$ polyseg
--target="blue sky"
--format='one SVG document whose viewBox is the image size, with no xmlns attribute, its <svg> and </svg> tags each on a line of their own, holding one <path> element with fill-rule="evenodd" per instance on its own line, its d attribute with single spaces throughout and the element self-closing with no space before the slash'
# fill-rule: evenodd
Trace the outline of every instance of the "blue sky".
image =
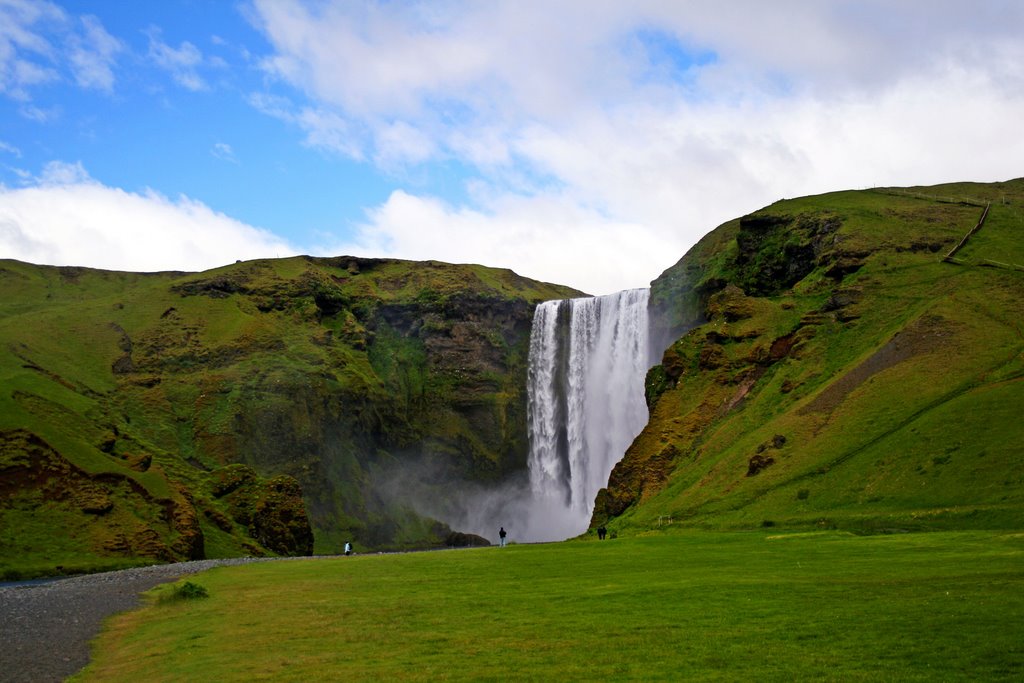
<svg viewBox="0 0 1024 683">
<path fill-rule="evenodd" d="M 876 185 L 1002 180 L 1020 176 L 1024 144 L 1014 132 L 1024 118 L 1024 10 L 1014 2 L 797 2 L 620 2 L 501 0 L 490 2 L 329 2 L 325 0 L 163 0 L 159 2 L 0 0 L 0 257 L 128 270 L 202 269 L 248 257 L 341 253 L 483 263 L 598 293 L 646 285 L 716 224 L 786 196 Z"/>
<path fill-rule="evenodd" d="M 80 163 L 97 182 L 135 192 L 151 188 L 171 197 L 184 194 L 246 223 L 274 231 L 296 245 L 314 245 L 320 232 L 343 230 L 362 217 L 362 208 L 385 201 L 395 182 L 364 162 L 304 146 L 302 133 L 257 110 L 248 100 L 254 93 L 293 95 L 287 87 L 273 87 L 257 64 L 260 55 L 270 51 L 266 40 L 244 17 L 240 6 L 227 2 L 162 2 L 62 3 L 69 26 L 57 21 L 48 32 L 54 43 L 75 32 L 76 17 L 94 15 L 123 46 L 117 53 L 116 80 L 110 89 L 78 87 L 60 61 L 39 60 L 56 68 L 58 78 L 30 89 L 30 100 L 0 99 L 2 138 L 21 153 L 13 158 L 8 154 L 0 178 L 7 187 L 18 187 L 25 171 L 36 174 L 53 159 Z M 194 48 L 197 64 L 178 67 L 159 64 L 153 53 L 155 44 L 181 54 L 188 50 L 186 43 Z M 37 110 L 48 118 L 40 122 Z"/>
</svg>

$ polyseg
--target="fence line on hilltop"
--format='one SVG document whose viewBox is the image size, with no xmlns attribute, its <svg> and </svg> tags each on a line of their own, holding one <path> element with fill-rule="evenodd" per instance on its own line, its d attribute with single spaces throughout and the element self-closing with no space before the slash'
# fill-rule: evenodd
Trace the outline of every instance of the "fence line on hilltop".
<svg viewBox="0 0 1024 683">
<path fill-rule="evenodd" d="M 945 256 L 943 260 L 948 261 L 953 258 L 958 251 L 964 246 L 965 246 L 969 238 L 981 229 L 989 212 L 990 207 L 990 203 L 986 204 L 978 221 L 975 225 Z"/>
<path fill-rule="evenodd" d="M 896 188 L 870 188 L 875 192 L 882 194 L 886 194 L 900 196 L 905 196 L 913 198 L 944 203 L 983 207 L 987 207 L 990 203 L 989 201 L 968 197 L 961 197 L 934 195 L 925 193 L 913 192 Z"/>
</svg>

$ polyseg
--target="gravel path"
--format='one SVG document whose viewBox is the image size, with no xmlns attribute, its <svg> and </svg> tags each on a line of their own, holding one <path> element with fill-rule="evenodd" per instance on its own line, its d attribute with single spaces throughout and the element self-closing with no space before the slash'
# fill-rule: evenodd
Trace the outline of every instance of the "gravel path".
<svg viewBox="0 0 1024 683">
<path fill-rule="evenodd" d="M 103 620 L 110 615 L 137 607 L 141 593 L 157 585 L 217 566 L 234 565 L 267 560 L 254 558 L 218 559 L 137 568 L 75 577 L 35 584 L 0 587 L 0 680 L 7 683 L 62 681 L 85 666 L 89 660 L 89 643 L 99 632 Z"/>
</svg>

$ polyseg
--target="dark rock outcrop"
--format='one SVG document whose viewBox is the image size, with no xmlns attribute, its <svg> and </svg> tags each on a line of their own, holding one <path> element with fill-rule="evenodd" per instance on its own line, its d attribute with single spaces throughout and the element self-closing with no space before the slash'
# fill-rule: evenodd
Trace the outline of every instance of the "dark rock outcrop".
<svg viewBox="0 0 1024 683">
<path fill-rule="evenodd" d="M 160 561 L 180 561 L 203 558 L 204 554 L 204 538 L 191 500 L 178 489 L 165 499 L 156 497 L 131 477 L 113 472 L 89 473 L 70 462 L 48 443 L 28 430 L 0 431 L 0 514 L 13 515 L 33 510 L 40 520 L 60 520 L 82 552 L 143 558 Z"/>
</svg>

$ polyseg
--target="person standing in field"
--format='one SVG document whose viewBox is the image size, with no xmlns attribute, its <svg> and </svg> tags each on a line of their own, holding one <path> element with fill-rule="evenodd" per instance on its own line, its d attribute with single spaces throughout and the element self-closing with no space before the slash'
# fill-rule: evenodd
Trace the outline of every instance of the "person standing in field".
<svg viewBox="0 0 1024 683">
<path fill-rule="evenodd" d="M 499 531 L 500 546 L 505 548 L 506 544 L 506 540 L 507 532 L 502 526 Z"/>
<path fill-rule="evenodd" d="M 344 555 L 348 556 L 351 555 L 352 549 L 351 543 L 347 541 L 346 541 L 344 545 Z"/>
</svg>

